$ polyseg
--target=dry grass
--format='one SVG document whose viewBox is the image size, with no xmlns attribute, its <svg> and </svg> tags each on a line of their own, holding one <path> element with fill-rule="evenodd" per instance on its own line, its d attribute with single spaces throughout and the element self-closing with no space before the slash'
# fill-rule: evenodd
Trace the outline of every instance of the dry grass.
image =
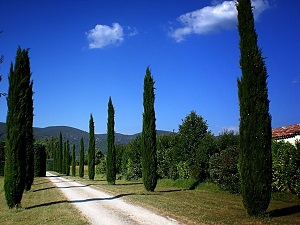
<svg viewBox="0 0 300 225">
<path fill-rule="evenodd" d="M 169 181 L 167 182 L 163 180 L 159 182 L 155 192 L 146 192 L 141 181 L 133 182 L 128 182 L 121 180 L 117 180 L 116 185 L 107 185 L 106 179 L 96 176 L 95 180 L 91 181 L 86 178 L 82 179 L 78 178 L 71 178 L 80 182 L 91 185 L 102 190 L 104 190 L 116 196 L 122 197 L 128 201 L 138 204 L 157 212 L 160 214 L 178 219 L 178 220 L 187 224 L 275 224 L 300 224 L 300 204 L 299 199 L 295 196 L 288 194 L 282 197 L 277 195 L 275 197 L 281 200 L 276 200 L 273 198 L 270 204 L 267 215 L 259 218 L 249 217 L 244 209 L 241 196 L 231 194 L 225 191 L 221 191 L 214 184 L 200 184 L 196 190 L 190 190 L 172 186 Z"/>
<path fill-rule="evenodd" d="M 55 186 L 46 178 L 35 178 L 34 182 L 32 186 L 32 190 L 23 194 L 22 203 L 22 209 L 8 209 L 5 199 L 3 187 L 4 178 L 0 176 L 0 225 L 13 225 L 17 224 L 20 225 L 25 224 L 23 225 L 46 224 L 56 225 L 67 224 L 88 224 L 87 220 L 82 216 L 76 208 L 67 202 L 67 200 Z"/>
</svg>

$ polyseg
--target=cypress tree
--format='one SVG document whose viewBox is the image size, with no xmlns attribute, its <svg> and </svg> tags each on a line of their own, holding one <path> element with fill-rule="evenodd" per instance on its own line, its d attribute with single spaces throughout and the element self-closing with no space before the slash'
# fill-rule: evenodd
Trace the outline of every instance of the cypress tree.
<svg viewBox="0 0 300 225">
<path fill-rule="evenodd" d="M 23 69 L 26 76 L 26 85 L 27 83 L 25 98 L 25 106 L 24 106 L 26 134 L 26 167 L 25 186 L 25 190 L 28 191 L 30 190 L 34 179 L 34 156 L 33 135 L 33 82 L 31 81 L 31 77 L 30 62 L 28 54 L 28 50 L 24 50 L 23 52 L 23 56 L 25 64 L 25 66 Z"/>
<path fill-rule="evenodd" d="M 67 150 L 66 140 L 63 144 L 63 151 L 62 166 L 62 174 L 66 174 L 66 150 L 67 152 L 66 148 Z"/>
<path fill-rule="evenodd" d="M 65 155 L 66 153 L 65 158 L 65 164 L 66 176 L 69 176 L 70 174 L 70 147 L 69 140 L 67 140 L 66 143 L 66 150 Z"/>
<path fill-rule="evenodd" d="M 84 143 L 83 136 L 80 141 L 80 152 L 79 167 L 79 177 L 83 178 L 84 176 Z"/>
<path fill-rule="evenodd" d="M 108 113 L 107 132 L 107 161 L 106 173 L 107 179 L 108 184 L 115 184 L 116 176 L 116 161 L 115 163 L 116 155 L 115 146 L 114 142 L 115 138 L 114 123 L 114 109 L 112 101 L 110 96 L 108 104 Z"/>
<path fill-rule="evenodd" d="M 238 29 L 240 37 L 240 65 L 242 72 L 242 76 L 238 80 L 238 92 L 240 111 L 240 124 L 239 128 L 240 134 L 239 157 L 239 161 L 241 180 L 241 187 L 244 206 L 250 216 L 254 216 L 262 214 L 267 210 L 271 196 L 272 168 L 271 143 L 271 117 L 269 113 L 269 105 L 267 83 L 267 71 L 262 53 L 257 44 L 257 34 L 254 25 L 254 19 L 250 0 L 238 0 L 237 4 L 238 18 Z"/>
<path fill-rule="evenodd" d="M 94 180 L 95 172 L 95 145 L 94 128 L 94 123 L 92 114 L 90 115 L 89 128 L 89 138 L 88 155 L 88 175 L 90 180 Z"/>
<path fill-rule="evenodd" d="M 37 177 L 45 177 L 46 175 L 46 149 L 44 145 L 39 144 L 35 144 L 34 147 L 34 176 Z"/>
<path fill-rule="evenodd" d="M 143 104 L 144 107 L 143 118 L 142 139 L 141 150 L 142 174 L 144 186 L 147 191 L 152 191 L 156 188 L 157 182 L 157 166 L 156 143 L 156 126 L 155 122 L 156 120 L 155 116 L 154 103 L 155 98 L 154 89 L 154 81 L 150 71 L 149 67 L 147 67 L 145 76 L 144 81 Z"/>
<path fill-rule="evenodd" d="M 62 174 L 64 170 L 63 169 L 63 146 L 62 133 L 60 132 L 59 138 L 59 142 L 58 157 L 58 170 L 59 170 L 58 172 Z"/>
<path fill-rule="evenodd" d="M 75 151 L 75 144 L 73 144 L 72 153 L 72 176 L 76 176 L 76 166 Z"/>
<path fill-rule="evenodd" d="M 33 171 L 31 169 L 27 169 L 26 165 L 28 145 L 33 143 L 29 140 L 28 142 L 27 138 L 30 138 L 30 126 L 32 119 L 30 116 L 34 113 L 29 111 L 31 103 L 31 107 L 32 111 L 32 84 L 30 81 L 30 70 L 28 54 L 28 50 L 22 50 L 18 47 L 15 62 L 15 67 L 11 62 L 9 77 L 9 88 L 7 101 L 8 107 L 6 126 L 6 145 L 5 156 L 6 160 L 5 165 L 5 169 L 4 190 L 7 204 L 9 208 L 20 207 L 26 179 L 28 179 L 27 172 Z"/>
</svg>

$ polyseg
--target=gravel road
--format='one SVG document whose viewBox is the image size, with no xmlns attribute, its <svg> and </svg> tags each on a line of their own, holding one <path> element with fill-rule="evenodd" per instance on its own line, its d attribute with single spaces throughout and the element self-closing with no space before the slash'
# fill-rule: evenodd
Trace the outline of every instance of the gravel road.
<svg viewBox="0 0 300 225">
<path fill-rule="evenodd" d="M 47 176 L 67 198 L 76 207 L 85 215 L 92 225 L 133 225 L 137 224 L 150 225 L 179 225 L 180 223 L 173 219 L 164 217 L 156 214 L 144 208 L 130 204 L 119 198 L 122 196 L 112 196 L 106 193 L 88 186 L 69 180 L 47 172 Z"/>
</svg>

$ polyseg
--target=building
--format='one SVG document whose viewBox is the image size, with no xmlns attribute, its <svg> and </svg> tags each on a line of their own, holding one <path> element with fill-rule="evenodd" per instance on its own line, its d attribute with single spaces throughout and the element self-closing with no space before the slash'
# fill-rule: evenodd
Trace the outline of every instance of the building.
<svg viewBox="0 0 300 225">
<path fill-rule="evenodd" d="M 300 123 L 298 124 L 296 124 L 282 127 L 276 128 L 272 130 L 272 139 L 276 140 L 277 141 L 283 140 L 284 141 L 289 142 L 294 145 L 295 145 L 295 141 L 298 140 L 300 141 Z"/>
</svg>

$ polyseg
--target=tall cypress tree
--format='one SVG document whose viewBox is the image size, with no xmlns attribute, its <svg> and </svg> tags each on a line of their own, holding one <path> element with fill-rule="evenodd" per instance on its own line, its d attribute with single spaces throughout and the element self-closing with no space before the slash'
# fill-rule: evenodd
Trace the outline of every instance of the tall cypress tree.
<svg viewBox="0 0 300 225">
<path fill-rule="evenodd" d="M 108 113 L 107 132 L 107 163 L 106 172 L 107 180 L 108 184 L 115 184 L 116 176 L 116 161 L 115 163 L 116 157 L 116 153 L 114 141 L 115 140 L 115 136 L 114 125 L 115 125 L 114 120 L 114 109 L 112 101 L 110 96 L 108 104 Z"/>
<path fill-rule="evenodd" d="M 240 109 L 240 131 L 239 162 L 241 178 L 241 185 L 243 201 L 245 207 L 249 215 L 254 216 L 264 213 L 267 209 L 270 201 L 271 195 L 272 167 L 271 144 L 271 117 L 269 113 L 269 105 L 267 83 L 267 71 L 262 53 L 257 44 L 257 34 L 254 25 L 254 19 L 250 0 L 238 0 L 237 4 L 238 16 L 238 29 L 240 37 L 240 66 L 242 71 L 242 75 L 238 82 L 238 93 Z"/>
<path fill-rule="evenodd" d="M 26 85 L 26 90 L 24 98 L 24 104 L 25 102 L 24 109 L 25 118 L 26 140 L 26 165 L 25 186 L 25 190 L 28 191 L 30 190 L 34 179 L 34 157 L 33 136 L 33 82 L 31 81 L 31 77 L 30 60 L 28 54 L 28 49 L 22 51 L 23 58 L 24 62 L 24 67 L 22 68 Z"/>
<path fill-rule="evenodd" d="M 67 145 L 66 140 L 63 144 L 63 150 L 62 165 L 62 174 L 66 174 L 66 157 Z"/>
<path fill-rule="evenodd" d="M 89 178 L 90 180 L 94 180 L 95 172 L 95 144 L 94 127 L 94 123 L 92 114 L 90 115 L 89 128 L 89 138 L 88 155 L 88 172 Z"/>
<path fill-rule="evenodd" d="M 73 144 L 72 153 L 72 176 L 76 176 L 76 166 L 75 151 L 75 144 Z"/>
<path fill-rule="evenodd" d="M 83 178 L 84 176 L 84 143 L 83 136 L 80 141 L 80 152 L 79 167 L 79 177 Z"/>
<path fill-rule="evenodd" d="M 66 175 L 69 176 L 70 174 L 70 160 L 71 162 L 70 157 L 70 144 L 68 139 L 66 142 L 66 143 L 65 162 L 66 171 Z"/>
<path fill-rule="evenodd" d="M 64 169 L 63 171 L 63 154 L 64 156 L 63 151 L 64 147 L 63 146 L 62 134 L 60 131 L 59 139 L 59 143 L 58 158 L 58 168 L 59 172 L 58 170 L 59 173 L 63 173 Z"/>
<path fill-rule="evenodd" d="M 156 120 L 155 116 L 154 103 L 155 99 L 154 88 L 154 80 L 151 74 L 149 67 L 147 67 L 145 76 L 144 81 L 143 104 L 144 107 L 143 118 L 142 141 L 141 150 L 142 174 L 144 186 L 147 191 L 152 191 L 156 188 L 157 182 L 157 166 L 156 143 L 156 126 L 155 122 Z"/>
<path fill-rule="evenodd" d="M 26 161 L 30 154 L 27 154 L 27 150 L 32 143 L 31 134 L 32 136 L 30 125 L 32 126 L 33 115 L 32 88 L 32 82 L 29 80 L 31 75 L 28 54 L 28 50 L 23 50 L 19 47 L 16 54 L 15 65 L 11 64 L 9 76 L 9 88 L 7 101 L 8 107 L 6 126 L 6 147 L 5 156 L 6 160 L 5 165 L 5 173 L 4 186 L 6 201 L 9 208 L 20 207 L 22 197 L 25 186 L 25 181 L 32 183 L 33 177 L 29 177 L 29 173 L 34 171 L 26 167 L 27 162 Z"/>
</svg>

